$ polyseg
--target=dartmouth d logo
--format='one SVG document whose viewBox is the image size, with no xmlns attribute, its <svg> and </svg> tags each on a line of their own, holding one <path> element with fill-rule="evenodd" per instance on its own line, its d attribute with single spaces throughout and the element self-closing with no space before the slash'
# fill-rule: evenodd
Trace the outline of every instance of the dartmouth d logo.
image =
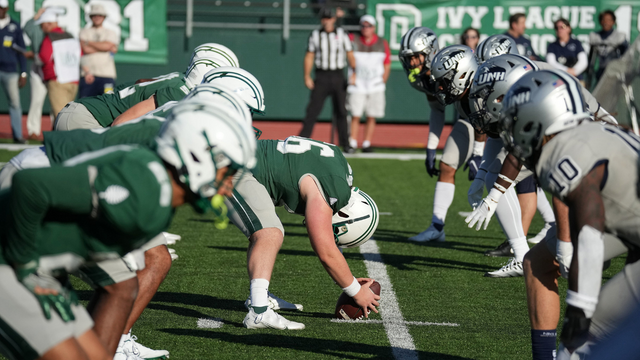
<svg viewBox="0 0 640 360">
<path fill-rule="evenodd" d="M 494 66 L 490 68 L 484 68 L 484 71 L 480 74 L 477 81 L 477 85 L 483 85 L 489 83 L 494 83 L 500 81 L 504 81 L 505 79 L 506 72 L 504 68 Z"/>
<path fill-rule="evenodd" d="M 450 54 L 448 59 L 444 62 L 443 66 L 444 66 L 445 70 L 448 70 L 452 68 L 457 65 L 460 60 L 464 58 L 464 54 L 465 52 L 461 50 L 460 50 Z"/>
</svg>

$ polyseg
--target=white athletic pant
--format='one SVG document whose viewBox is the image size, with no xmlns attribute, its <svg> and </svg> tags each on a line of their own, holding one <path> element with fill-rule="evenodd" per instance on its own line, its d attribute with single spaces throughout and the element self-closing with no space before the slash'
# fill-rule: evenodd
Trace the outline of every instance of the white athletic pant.
<svg viewBox="0 0 640 360">
<path fill-rule="evenodd" d="M 30 98 L 30 105 L 27 120 L 27 125 L 28 135 L 41 135 L 41 127 L 43 107 L 47 93 L 47 89 L 41 77 L 36 70 L 38 68 L 33 64 L 30 73 L 30 87 L 31 91 Z"/>
</svg>

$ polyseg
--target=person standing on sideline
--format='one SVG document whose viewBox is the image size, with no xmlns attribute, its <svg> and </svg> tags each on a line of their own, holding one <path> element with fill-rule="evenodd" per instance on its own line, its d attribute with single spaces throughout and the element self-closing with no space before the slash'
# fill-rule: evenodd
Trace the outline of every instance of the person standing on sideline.
<svg viewBox="0 0 640 360">
<path fill-rule="evenodd" d="M 340 146 L 349 151 L 346 103 L 346 85 L 343 71 L 346 59 L 352 69 L 356 66 L 351 42 L 346 31 L 340 27 L 335 27 L 336 17 L 334 9 L 326 8 L 321 11 L 321 29 L 314 30 L 309 37 L 308 46 L 304 61 L 304 78 L 305 84 L 311 91 L 309 103 L 307 107 L 302 129 L 299 136 L 310 138 L 317 118 L 322 110 L 327 96 L 332 96 L 333 108 L 337 118 L 337 126 Z M 311 77 L 311 69 L 315 63 L 315 81 Z M 349 80 L 351 84 L 355 83 L 355 72 Z"/>
<path fill-rule="evenodd" d="M 525 36 L 526 24 L 526 15 L 522 13 L 517 13 L 509 16 L 509 30 L 504 34 L 513 38 L 516 42 L 519 54 L 528 58 L 535 61 L 541 61 L 540 57 L 534 51 L 530 40 Z"/>
<path fill-rule="evenodd" d="M 583 72 L 587 69 L 588 63 L 587 55 L 582 46 L 581 42 L 572 37 L 572 29 L 568 20 L 563 18 L 556 20 L 554 25 L 557 37 L 556 41 L 548 45 L 546 59 L 549 64 L 572 75 L 580 80 L 583 85 Z"/>
<path fill-rule="evenodd" d="M 0 47 L 0 83 L 8 99 L 11 124 L 14 142 L 19 143 L 25 143 L 22 132 L 22 111 L 19 94 L 19 88 L 25 87 L 27 80 L 27 75 L 26 71 L 27 67 L 26 59 L 22 52 L 25 47 L 22 31 L 18 23 L 7 15 L 9 4 L 8 0 L 0 0 L 0 39 L 2 39 L 2 44 Z M 21 73 L 18 73 L 18 63 L 20 66 Z"/>
<path fill-rule="evenodd" d="M 599 14 L 599 22 L 601 26 L 601 31 L 589 33 L 590 51 L 589 57 L 591 66 L 589 66 L 590 78 L 595 74 L 595 80 L 592 85 L 595 85 L 602 75 L 606 67 L 610 61 L 622 57 L 629 46 L 629 44 L 624 34 L 614 29 L 616 22 L 616 14 L 611 10 L 605 10 Z M 596 68 L 596 59 L 598 64 Z"/>
<path fill-rule="evenodd" d="M 463 32 L 461 36 L 461 44 L 465 45 L 469 47 L 475 52 L 480 40 L 480 34 L 479 30 L 472 27 L 467 27 Z"/>
<path fill-rule="evenodd" d="M 38 55 L 43 64 L 42 68 L 43 74 L 43 79 L 47 87 L 53 118 L 56 118 L 58 114 L 66 104 L 75 99 L 78 90 L 79 70 L 81 53 L 79 41 L 73 38 L 72 35 L 64 31 L 58 26 L 57 19 L 57 13 L 54 9 L 48 8 L 35 23 L 41 26 L 42 30 L 45 35 Z"/>
<path fill-rule="evenodd" d="M 355 70 L 349 69 L 350 74 L 355 71 L 356 75 L 356 80 L 354 84 L 350 84 L 347 89 L 347 105 L 352 115 L 351 130 L 351 135 L 349 139 L 350 152 L 354 152 L 358 145 L 357 141 L 359 124 L 364 112 L 367 116 L 365 132 L 362 147 L 362 152 L 372 152 L 371 143 L 376 123 L 376 118 L 384 118 L 386 101 L 385 96 L 385 85 L 390 74 L 391 63 L 389 46 L 386 40 L 377 36 L 375 32 L 376 21 L 372 15 L 365 15 L 360 18 L 361 32 L 360 36 L 349 35 L 353 45 L 356 66 Z"/>
<path fill-rule="evenodd" d="M 105 8 L 99 4 L 92 4 L 89 15 L 91 19 L 92 25 L 81 30 L 80 35 L 81 44 L 84 55 L 81 60 L 82 75 L 80 79 L 79 92 L 79 98 L 91 96 L 96 96 L 113 91 L 116 77 L 116 69 L 113 55 L 117 52 L 120 40 L 117 34 L 112 30 L 106 28 L 102 25 L 107 15 Z"/>
<path fill-rule="evenodd" d="M 42 30 L 36 23 L 46 8 L 42 7 L 38 11 L 34 17 L 26 22 L 23 28 L 23 32 L 31 41 L 31 50 L 25 53 L 26 58 L 33 60 L 30 71 L 29 83 L 30 85 L 30 105 L 27 120 L 28 139 L 35 139 L 39 137 L 41 133 L 42 114 L 44 103 L 47 93 L 47 89 L 43 80 L 42 67 L 42 61 L 38 55 L 44 36 Z"/>
</svg>

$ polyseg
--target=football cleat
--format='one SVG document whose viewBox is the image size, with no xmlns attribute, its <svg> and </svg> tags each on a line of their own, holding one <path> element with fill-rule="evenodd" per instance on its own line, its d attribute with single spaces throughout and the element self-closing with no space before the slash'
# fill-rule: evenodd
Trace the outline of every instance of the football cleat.
<svg viewBox="0 0 640 360">
<path fill-rule="evenodd" d="M 429 228 L 415 236 L 409 238 L 408 240 L 418 242 L 427 242 L 432 241 L 445 242 L 445 235 L 444 228 L 441 232 L 435 228 L 432 223 Z"/>
<path fill-rule="evenodd" d="M 495 257 L 513 257 L 514 255 L 513 251 L 507 239 L 504 242 L 499 245 L 494 249 L 489 250 L 485 251 L 484 255 L 486 256 Z"/>
<path fill-rule="evenodd" d="M 115 355 L 114 360 L 138 360 L 142 359 L 151 360 L 169 359 L 169 352 L 166 350 L 154 350 L 136 342 L 137 338 L 136 336 L 129 333 L 127 337 L 120 343 Z"/>
<path fill-rule="evenodd" d="M 162 234 L 164 237 L 167 243 L 167 245 L 174 245 L 177 241 L 181 240 L 181 236 L 176 234 L 172 234 L 167 232 L 162 232 Z"/>
<path fill-rule="evenodd" d="M 171 248 L 167 248 L 173 262 L 174 261 L 180 257 L 177 255 L 175 250 Z"/>
<path fill-rule="evenodd" d="M 518 277 L 523 276 L 523 265 L 522 261 L 517 261 L 515 257 L 514 257 L 505 265 L 496 271 L 488 272 L 483 275 L 486 277 L 501 278 L 512 277 Z"/>
<path fill-rule="evenodd" d="M 251 307 L 243 322 L 244 326 L 249 329 L 266 329 L 266 328 L 282 330 L 301 330 L 305 328 L 304 324 L 287 320 L 282 316 L 270 309 L 268 309 L 264 312 L 260 314 L 255 313 L 254 309 Z"/>
<path fill-rule="evenodd" d="M 303 305 L 299 304 L 294 304 L 281 299 L 269 292 L 268 293 L 268 307 L 275 311 L 280 310 L 299 311 L 303 311 Z M 250 310 L 251 302 L 250 296 L 244 304 L 247 309 Z"/>
<path fill-rule="evenodd" d="M 556 230 L 557 230 L 555 221 L 551 223 L 545 223 L 545 225 L 536 236 L 530 239 L 528 239 L 528 242 L 532 244 L 536 244 L 548 237 L 551 239 L 556 236 Z"/>
</svg>

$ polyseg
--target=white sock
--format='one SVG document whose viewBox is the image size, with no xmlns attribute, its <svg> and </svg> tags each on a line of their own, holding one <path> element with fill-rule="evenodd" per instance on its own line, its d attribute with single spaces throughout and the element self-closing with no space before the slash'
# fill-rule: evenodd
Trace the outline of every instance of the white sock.
<svg viewBox="0 0 640 360">
<path fill-rule="evenodd" d="M 269 281 L 265 279 L 252 279 L 250 282 L 250 287 L 251 307 L 263 307 L 268 306 L 268 293 Z"/>
<path fill-rule="evenodd" d="M 519 202 L 515 190 L 515 186 L 511 186 L 501 198 L 496 208 L 496 216 L 514 252 L 515 257 L 518 261 L 522 261 L 526 253 L 529 249 L 527 243 L 526 237 L 523 230 L 521 210 Z M 498 174 L 489 172 L 485 177 L 485 182 L 488 192 L 492 188 Z"/>
<path fill-rule="evenodd" d="M 370 141 L 366 140 L 364 141 L 363 142 L 362 147 L 365 148 L 366 148 L 370 147 L 371 143 L 370 145 Z"/>
<path fill-rule="evenodd" d="M 544 191 L 538 186 L 537 193 L 537 208 L 545 222 L 546 223 L 552 223 L 556 221 L 554 213 L 552 208 L 548 200 Z"/>
<path fill-rule="evenodd" d="M 357 144 L 358 146 L 357 140 L 354 139 L 350 137 L 349 139 L 349 143 L 350 147 L 355 148 L 357 148 Z"/>
<path fill-rule="evenodd" d="M 454 184 L 447 183 L 438 181 L 435 188 L 433 210 L 432 222 L 435 223 L 444 225 L 447 212 L 452 203 L 454 198 L 455 186 Z"/>
</svg>

